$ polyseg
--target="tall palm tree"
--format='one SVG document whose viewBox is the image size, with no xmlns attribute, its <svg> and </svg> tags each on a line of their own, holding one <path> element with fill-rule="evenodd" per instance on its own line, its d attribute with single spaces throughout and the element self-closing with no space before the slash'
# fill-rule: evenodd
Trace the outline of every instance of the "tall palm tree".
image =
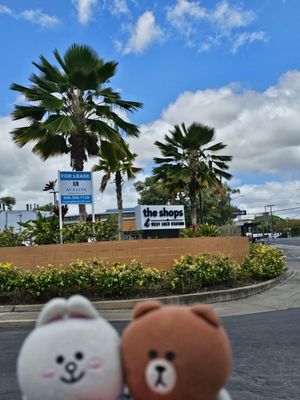
<svg viewBox="0 0 300 400">
<path fill-rule="evenodd" d="M 21 127 L 17 128 L 11 132 L 14 141 L 20 148 L 30 142 L 35 142 L 32 151 L 45 160 L 51 157 L 70 153 L 70 164 L 73 170 L 82 171 L 89 156 L 93 156 L 98 153 L 101 138 L 110 141 L 114 141 L 122 134 L 138 137 L 139 127 L 126 121 L 120 117 L 117 111 L 133 111 L 143 106 L 141 103 L 123 100 L 118 92 L 114 91 L 107 85 L 116 72 L 117 63 L 112 61 L 104 62 L 93 49 L 85 45 L 72 44 L 62 57 L 55 48 L 53 53 L 58 65 L 52 64 L 43 56 L 39 57 L 39 62 L 33 62 L 39 73 L 31 75 L 29 79 L 31 84 L 27 87 L 12 83 L 11 89 L 19 92 L 24 96 L 28 103 L 27 105 L 16 105 L 12 115 L 15 120 L 25 119 L 26 123 Z M 84 205 L 79 205 L 81 220 L 86 213 Z"/>
<path fill-rule="evenodd" d="M 98 164 L 93 166 L 92 171 L 102 171 L 105 173 L 102 178 L 99 191 L 103 192 L 113 175 L 116 190 L 118 213 L 118 222 L 119 240 L 122 240 L 123 224 L 123 209 L 122 186 L 125 175 L 129 181 L 129 179 L 134 179 L 138 172 L 142 171 L 142 168 L 139 168 L 132 165 L 137 155 L 130 152 L 128 144 L 125 143 L 122 139 L 113 143 L 105 141 L 102 141 L 101 150 L 99 153 L 99 160 Z"/>
<path fill-rule="evenodd" d="M 194 123 L 187 128 L 183 122 L 181 126 L 175 125 L 173 130 L 170 131 L 170 135 L 165 135 L 164 139 L 164 143 L 157 141 L 155 143 L 160 150 L 163 157 L 154 157 L 155 164 L 160 164 L 152 170 L 156 179 L 163 181 L 166 187 L 170 187 L 172 183 L 179 188 L 184 186 L 188 187 L 191 210 L 191 217 L 192 225 L 197 225 L 197 194 L 202 188 L 207 187 L 215 186 L 221 189 L 222 185 L 221 180 L 223 178 L 229 180 L 232 175 L 225 171 L 229 168 L 228 163 L 233 158 L 230 156 L 220 155 L 216 154 L 227 146 L 222 143 L 211 144 L 214 138 L 214 129 L 199 123 Z"/>
</svg>

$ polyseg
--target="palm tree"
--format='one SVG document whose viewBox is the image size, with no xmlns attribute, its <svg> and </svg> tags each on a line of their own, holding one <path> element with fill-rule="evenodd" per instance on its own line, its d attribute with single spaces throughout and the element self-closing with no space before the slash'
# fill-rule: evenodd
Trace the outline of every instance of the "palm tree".
<svg viewBox="0 0 300 400">
<path fill-rule="evenodd" d="M 10 196 L 7 196 L 0 198 L 0 205 L 2 205 L 4 211 L 5 210 L 7 206 L 7 208 L 10 212 L 12 209 L 14 204 L 15 206 L 16 202 L 16 199 L 14 197 Z"/>
<path fill-rule="evenodd" d="M 11 89 L 20 92 L 29 103 L 25 105 L 16 105 L 13 114 L 14 120 L 26 119 L 24 126 L 17 128 L 11 132 L 14 141 L 20 148 L 30 142 L 35 143 L 32 151 L 44 160 L 51 157 L 70 153 L 70 163 L 72 170 L 82 171 L 89 156 L 98 154 L 101 137 L 108 141 L 114 141 L 122 134 L 137 137 L 139 133 L 138 127 L 126 121 L 119 116 L 118 110 L 131 112 L 141 107 L 142 103 L 123 100 L 118 92 L 112 90 L 107 84 L 116 72 L 117 62 L 104 62 L 93 49 L 85 45 L 72 44 L 62 58 L 56 48 L 53 53 L 58 65 L 52 64 L 43 56 L 39 57 L 39 62 L 32 62 L 40 74 L 32 74 L 29 79 L 31 84 L 27 87 L 12 83 Z M 81 220 L 86 216 L 85 205 L 79 205 Z"/>
<path fill-rule="evenodd" d="M 175 125 L 169 136 L 165 134 L 164 143 L 157 141 L 155 143 L 161 151 L 163 158 L 155 157 L 154 162 L 159 165 L 152 170 L 157 181 L 161 180 L 166 187 L 170 187 L 173 183 L 174 187 L 181 188 L 185 185 L 188 189 L 191 211 L 191 220 L 194 227 L 197 223 L 197 194 L 202 188 L 215 186 L 221 189 L 222 185 L 221 180 L 223 178 L 229 180 L 232 175 L 225 171 L 229 168 L 228 163 L 233 158 L 229 156 L 215 154 L 227 146 L 222 143 L 211 144 L 214 138 L 214 129 L 198 123 L 194 123 L 187 128 L 183 122 L 181 126 Z"/>
<path fill-rule="evenodd" d="M 57 200 L 57 196 L 58 190 L 57 192 L 56 187 L 57 179 L 50 181 L 44 186 L 43 191 L 49 191 L 52 195 L 53 193 L 53 200 L 54 198 L 53 205 L 54 207 L 58 207 Z"/>
<path fill-rule="evenodd" d="M 122 240 L 123 224 L 123 209 L 122 186 L 124 179 L 124 175 L 126 175 L 128 180 L 130 179 L 134 179 L 138 172 L 142 171 L 142 168 L 139 168 L 132 165 L 137 155 L 129 151 L 129 146 L 121 139 L 113 143 L 105 141 L 102 142 L 101 149 L 99 156 L 99 163 L 93 166 L 92 171 L 102 171 L 105 173 L 102 178 L 99 190 L 103 192 L 113 175 L 116 188 L 118 215 L 118 220 L 119 240 Z"/>
</svg>

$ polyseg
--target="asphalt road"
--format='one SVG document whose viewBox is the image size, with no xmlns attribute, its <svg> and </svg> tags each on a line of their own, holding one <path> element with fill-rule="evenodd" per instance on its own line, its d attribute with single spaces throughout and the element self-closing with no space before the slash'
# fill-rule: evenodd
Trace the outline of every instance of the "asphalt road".
<svg viewBox="0 0 300 400">
<path fill-rule="evenodd" d="M 300 399 L 300 381 L 299 377 L 300 363 L 300 308 L 288 310 L 230 317 L 226 317 L 222 319 L 224 325 L 229 335 L 232 345 L 234 363 L 232 376 L 228 384 L 228 388 L 234 400 L 265 400 Z M 0 328 L 1 355 L 0 372 L 0 400 L 20 400 L 20 396 L 15 378 L 15 362 L 19 348 L 29 330 L 23 329 L 10 329 Z M 113 323 L 120 333 L 126 324 L 126 323 Z"/>
</svg>

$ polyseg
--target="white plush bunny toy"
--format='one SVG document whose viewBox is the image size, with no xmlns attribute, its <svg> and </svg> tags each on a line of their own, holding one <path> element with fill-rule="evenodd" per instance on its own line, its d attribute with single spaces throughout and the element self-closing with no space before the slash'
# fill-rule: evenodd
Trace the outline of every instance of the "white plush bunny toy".
<svg viewBox="0 0 300 400">
<path fill-rule="evenodd" d="M 100 317 L 94 307 L 85 297 L 77 295 L 67 299 L 57 298 L 47 303 L 41 312 L 35 328 L 25 340 L 19 354 L 17 365 L 17 376 L 24 400 L 117 400 L 122 392 L 122 374 L 120 356 L 120 340 L 117 332 L 109 323 Z"/>
</svg>

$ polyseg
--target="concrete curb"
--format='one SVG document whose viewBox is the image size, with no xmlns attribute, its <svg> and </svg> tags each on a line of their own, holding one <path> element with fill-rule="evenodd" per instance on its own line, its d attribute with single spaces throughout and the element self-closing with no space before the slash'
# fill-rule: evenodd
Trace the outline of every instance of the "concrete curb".
<svg viewBox="0 0 300 400">
<path fill-rule="evenodd" d="M 207 303 L 215 303 L 224 302 L 241 299 L 258 294 L 264 291 L 268 290 L 294 276 L 295 272 L 287 270 L 285 273 L 280 276 L 264 282 L 243 287 L 224 290 L 214 291 L 172 296 L 156 297 L 151 298 L 151 300 L 157 300 L 164 304 L 187 305 L 198 302 Z M 141 298 L 137 299 L 104 301 L 97 301 L 92 303 L 98 311 L 125 311 L 132 310 L 138 302 L 148 300 L 145 298 Z M 0 314 L 15 313 L 36 313 L 40 312 L 44 304 L 35 304 L 31 305 L 10 305 L 0 306 Z"/>
</svg>

